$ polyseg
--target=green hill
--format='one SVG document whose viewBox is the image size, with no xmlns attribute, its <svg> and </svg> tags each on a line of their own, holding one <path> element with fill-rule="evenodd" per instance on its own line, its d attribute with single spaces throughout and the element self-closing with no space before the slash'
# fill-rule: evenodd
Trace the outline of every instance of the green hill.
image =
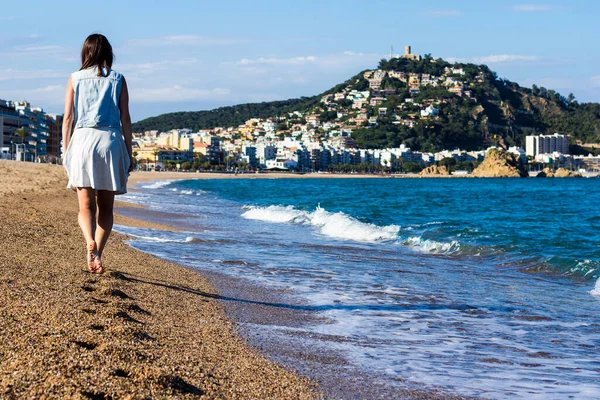
<svg viewBox="0 0 600 400">
<path fill-rule="evenodd" d="M 223 107 L 207 111 L 168 113 L 142 120 L 133 124 L 134 131 L 139 132 L 151 130 L 167 131 L 172 129 L 181 128 L 186 128 L 196 130 L 207 129 L 217 127 L 237 126 L 252 118 L 266 118 L 281 115 L 296 110 L 303 110 L 311 107 L 318 102 L 318 97 L 302 97 L 304 98 L 270 102 L 239 104 L 241 105 Z"/>
<path fill-rule="evenodd" d="M 329 121 L 353 130 L 352 136 L 360 147 L 369 148 L 396 147 L 403 143 L 415 150 L 428 151 L 458 148 L 470 150 L 480 149 L 494 143 L 505 146 L 514 145 L 524 146 L 525 135 L 557 132 L 570 135 L 572 142 L 600 143 L 600 103 L 578 103 L 572 94 L 567 97 L 542 87 L 526 88 L 498 76 L 486 66 L 464 63 L 452 63 L 426 55 L 420 61 L 401 58 L 380 61 L 378 70 L 386 71 L 379 90 L 372 89 L 364 71 L 318 96 L 281 101 L 244 104 L 207 111 L 168 113 L 134 123 L 134 131 L 159 130 L 163 131 L 178 128 L 205 129 L 240 125 L 249 119 L 284 116 L 293 111 L 320 115 L 322 121 Z M 372 106 L 368 104 L 361 110 L 352 109 L 352 101 L 346 99 L 321 101 L 324 96 L 341 92 L 348 93 L 353 90 L 370 92 L 370 96 L 385 92 L 384 103 Z M 440 112 L 435 118 L 420 118 L 420 110 L 432 103 Z M 377 124 L 357 123 L 354 118 L 361 113 L 369 117 L 378 116 Z M 283 134 L 289 134 L 287 125 L 283 123 L 279 126 Z M 390 111 L 379 117 L 379 110 L 383 107 Z M 416 84 L 408 78 L 411 74 L 418 76 Z"/>
</svg>

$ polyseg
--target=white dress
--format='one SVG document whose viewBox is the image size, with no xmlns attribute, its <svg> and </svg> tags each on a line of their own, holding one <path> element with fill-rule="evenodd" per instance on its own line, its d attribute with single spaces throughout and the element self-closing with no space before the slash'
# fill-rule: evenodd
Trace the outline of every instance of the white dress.
<svg viewBox="0 0 600 400">
<path fill-rule="evenodd" d="M 123 194 L 127 192 L 126 188 L 130 163 L 130 159 L 124 139 L 120 131 L 112 128 L 76 128 L 73 133 L 64 158 L 63 163 L 67 171 L 69 179 L 67 187 L 71 188 L 90 187 L 96 190 L 103 190 L 117 192 L 114 194 Z"/>
</svg>

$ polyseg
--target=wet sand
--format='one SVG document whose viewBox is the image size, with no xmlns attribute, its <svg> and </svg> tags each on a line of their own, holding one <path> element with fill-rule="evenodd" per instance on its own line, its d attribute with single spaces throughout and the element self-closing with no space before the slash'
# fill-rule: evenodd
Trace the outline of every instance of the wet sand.
<svg viewBox="0 0 600 400">
<path fill-rule="evenodd" d="M 104 258 L 108 271 L 103 275 L 90 275 L 85 264 L 85 245 L 77 223 L 77 203 L 74 193 L 65 189 L 67 179 L 61 166 L 0 161 L 0 309 L 0 398 L 90 398 L 94 399 L 177 398 L 309 399 L 321 397 L 314 383 L 273 363 L 253 349 L 237 334 L 235 325 L 226 315 L 213 287 L 198 273 L 135 250 L 124 243 L 125 236 L 116 233 L 111 237 Z M 135 219 L 120 217 L 122 223 L 143 223 L 147 227 L 164 227 Z"/>
</svg>

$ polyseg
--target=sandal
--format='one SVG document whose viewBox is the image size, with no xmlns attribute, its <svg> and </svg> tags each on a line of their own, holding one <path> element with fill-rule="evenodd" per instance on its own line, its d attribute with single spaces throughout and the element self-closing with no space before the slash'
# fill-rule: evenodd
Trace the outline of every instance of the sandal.
<svg viewBox="0 0 600 400">
<path fill-rule="evenodd" d="M 92 243 L 88 245 L 87 257 L 88 267 L 91 273 L 95 273 L 97 272 L 96 259 L 98 256 L 97 250 L 97 246 L 95 242 L 92 242 Z"/>
</svg>

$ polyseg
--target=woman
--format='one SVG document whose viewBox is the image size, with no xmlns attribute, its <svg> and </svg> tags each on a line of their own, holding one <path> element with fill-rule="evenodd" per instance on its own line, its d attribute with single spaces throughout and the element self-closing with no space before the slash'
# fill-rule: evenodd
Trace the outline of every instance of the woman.
<svg viewBox="0 0 600 400">
<path fill-rule="evenodd" d="M 64 164 L 69 178 L 68 187 L 76 190 L 79 204 L 78 220 L 87 244 L 87 257 L 88 267 L 92 273 L 103 273 L 102 254 L 113 225 L 113 210 L 114 196 L 126 193 L 127 178 L 133 167 L 132 150 L 132 130 L 128 104 L 129 98 L 125 77 L 111 69 L 114 57 L 111 46 L 106 37 L 99 34 L 92 34 L 84 42 L 81 53 L 82 66 L 79 71 L 73 73 L 67 84 L 63 125 Z M 96 209 L 98 217 L 96 222 Z"/>
</svg>

